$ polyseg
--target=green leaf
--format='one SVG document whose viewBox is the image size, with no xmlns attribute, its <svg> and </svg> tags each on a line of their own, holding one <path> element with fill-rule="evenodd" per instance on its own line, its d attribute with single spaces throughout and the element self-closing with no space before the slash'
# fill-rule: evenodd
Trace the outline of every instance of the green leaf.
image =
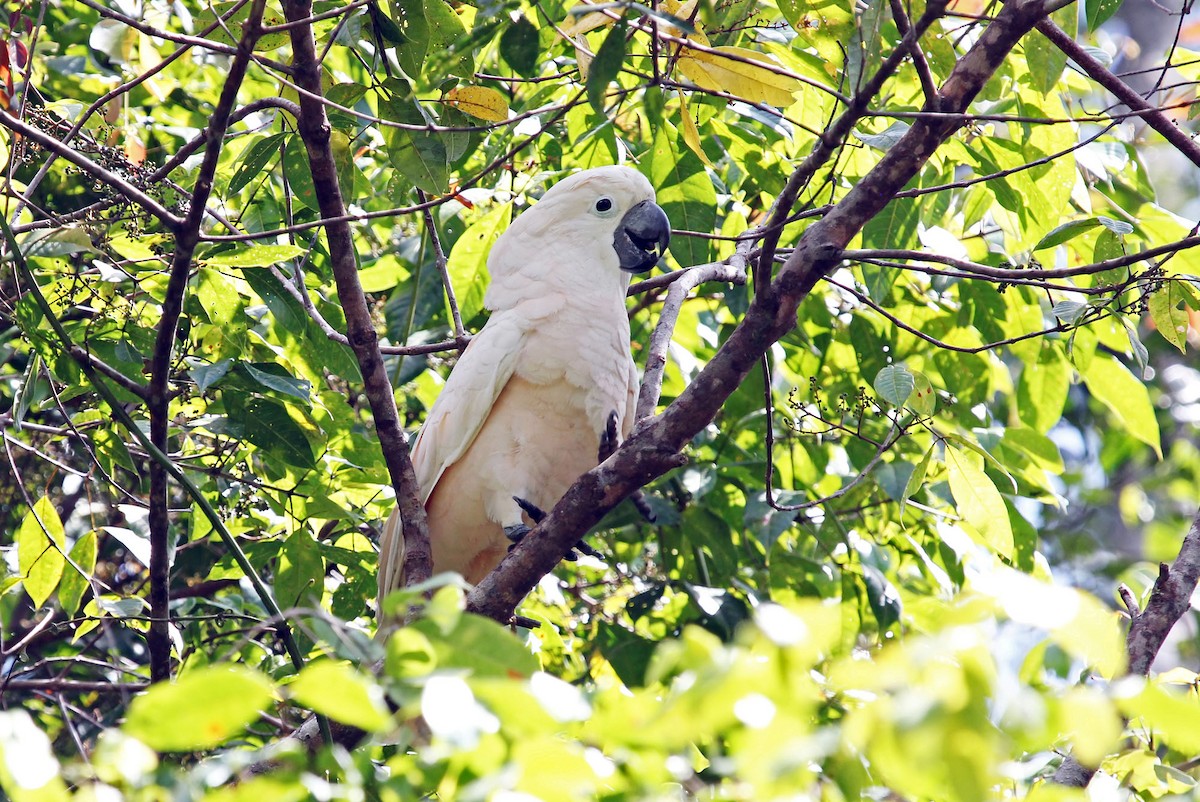
<svg viewBox="0 0 1200 802">
<path fill-rule="evenodd" d="M 937 396 L 931 382 L 925 374 L 916 371 L 913 375 L 914 381 L 914 390 L 909 399 L 908 408 L 921 417 L 931 417 L 937 409 Z"/>
<path fill-rule="evenodd" d="M 1042 94 L 1048 94 L 1058 86 L 1067 62 L 1067 55 L 1038 31 L 1032 31 L 1024 38 L 1026 60 L 1029 67 L 1029 74 L 1033 87 Z"/>
<path fill-rule="evenodd" d="M 1140 694 L 1119 696 L 1117 700 L 1122 711 L 1132 719 L 1141 719 L 1155 734 L 1156 740 L 1160 738 L 1174 750 L 1189 755 L 1200 753 L 1200 728 L 1195 727 L 1200 718 L 1200 702 L 1194 695 L 1184 696 L 1169 692 L 1158 684 L 1148 682 Z"/>
<path fill-rule="evenodd" d="M 1061 418 L 1071 380 L 1071 367 L 1060 350 L 1047 344 L 1042 347 L 1035 362 L 1025 362 L 1017 389 L 1019 418 L 1038 432 L 1045 433 Z"/>
<path fill-rule="evenodd" d="M 917 493 L 924 484 L 935 446 L 931 445 L 925 452 L 922 458 L 909 476 L 900 503 L 900 514 L 903 515 L 908 499 Z"/>
<path fill-rule="evenodd" d="M 874 379 L 873 386 L 877 394 L 895 407 L 903 407 L 915 389 L 915 380 L 913 375 L 904 365 L 889 365 L 880 370 Z"/>
<path fill-rule="evenodd" d="M 88 588 L 95 569 L 97 554 L 97 536 L 95 530 L 90 530 L 76 541 L 70 552 L 68 563 L 58 589 L 59 601 L 65 614 L 70 618 L 77 611 Z"/>
<path fill-rule="evenodd" d="M 385 730 L 392 722 L 381 688 L 372 678 L 346 663 L 323 659 L 312 662 L 302 670 L 295 680 L 286 686 L 289 696 L 298 703 L 339 722 L 370 732 Z"/>
<path fill-rule="evenodd" d="M 306 253 L 306 249 L 291 245 L 272 245 L 270 246 L 251 246 L 205 258 L 204 262 L 211 266 L 244 268 L 267 267 L 294 259 Z"/>
<path fill-rule="evenodd" d="M 306 469 L 316 466 L 313 450 L 302 428 L 292 419 L 283 405 L 271 399 L 257 398 L 249 401 L 244 408 L 241 420 L 247 440 L 265 451 L 264 459 L 277 459 L 289 465 Z"/>
<path fill-rule="evenodd" d="M 397 24 L 398 34 L 402 41 L 396 46 L 396 55 L 401 67 L 408 76 L 415 78 L 421 74 L 429 42 L 428 24 L 425 17 L 423 0 L 391 0 L 392 20 Z"/>
<path fill-rule="evenodd" d="M 1051 248 L 1069 241 L 1102 224 L 1098 218 L 1093 217 L 1084 219 L 1069 221 L 1058 226 L 1049 232 L 1034 246 L 1033 251 Z"/>
<path fill-rule="evenodd" d="M 443 193 L 449 184 L 448 156 L 445 144 L 438 134 L 394 128 L 387 128 L 388 152 L 391 163 L 412 185 L 430 193 Z M 380 101 L 380 114 L 386 119 L 409 124 L 425 124 L 426 120 L 415 106 L 415 101 L 397 98 Z"/>
<path fill-rule="evenodd" d="M 1097 353 L 1083 377 L 1090 392 L 1112 412 L 1128 434 L 1152 447 L 1161 460 L 1162 456 L 1159 428 L 1146 386 L 1118 361 L 1110 355 Z"/>
<path fill-rule="evenodd" d="M 501 204 L 474 221 L 458 239 L 452 249 L 447 261 L 447 268 L 463 321 L 469 321 L 482 311 L 484 298 L 489 281 L 487 258 L 495 242 L 509 225 L 511 213 L 511 204 Z"/>
<path fill-rule="evenodd" d="M 446 668 L 469 669 L 475 677 L 501 677 L 528 676 L 538 669 L 538 662 L 528 649 L 505 628 L 490 619 L 464 613 L 458 618 L 451 632 L 441 633 L 436 622 L 427 617 L 418 621 L 411 627 L 425 635 L 433 645 L 439 669 Z"/>
<path fill-rule="evenodd" d="M 197 278 L 195 295 L 213 325 L 225 327 L 230 325 L 244 309 L 242 298 L 233 285 L 220 271 L 212 269 L 200 269 Z"/>
<path fill-rule="evenodd" d="M 376 31 L 382 39 L 395 45 L 403 45 L 407 40 L 398 25 L 378 7 L 378 2 L 370 2 L 367 7 L 371 22 Z"/>
<path fill-rule="evenodd" d="M 1052 312 L 1057 318 L 1066 323 L 1073 324 L 1088 310 L 1089 304 L 1076 301 L 1065 300 L 1057 303 L 1052 307 Z"/>
<path fill-rule="evenodd" d="M 604 114 L 605 94 L 610 83 L 618 77 L 625 55 L 626 47 L 627 23 L 622 19 L 615 23 L 598 49 L 588 69 L 587 80 L 587 93 L 590 103 L 597 113 Z"/>
<path fill-rule="evenodd" d="M 1170 280 L 1151 295 L 1148 306 L 1150 315 L 1159 333 L 1182 353 L 1186 351 L 1188 324 L 1187 296 L 1176 282 Z"/>
<path fill-rule="evenodd" d="M 499 42 L 499 51 L 502 58 L 515 72 L 524 77 L 532 77 L 537 71 L 539 59 L 539 35 L 537 29 L 523 13 L 503 30 Z"/>
<path fill-rule="evenodd" d="M 226 376 L 233 365 L 233 359 L 223 359 L 211 365 L 198 362 L 192 358 L 188 358 L 188 375 L 195 382 L 200 393 L 204 393 Z"/>
<path fill-rule="evenodd" d="M 945 458 L 950 487 L 959 513 L 980 535 L 984 544 L 1001 556 L 1011 559 L 1013 553 L 1014 541 L 1007 508 L 1003 498 L 990 478 L 983 469 L 983 457 L 970 450 L 961 450 L 947 444 L 945 450 Z"/>
<path fill-rule="evenodd" d="M 699 158 L 684 145 L 682 138 L 671 124 L 664 121 L 655 133 L 653 144 L 648 158 L 639 165 L 657 191 L 657 203 L 665 210 L 673 228 L 694 231 L 713 231 L 716 226 L 716 189 Z M 710 244 L 708 240 L 684 236 L 673 236 L 669 248 L 679 265 L 687 266 L 704 263 L 710 260 Z"/>
<path fill-rule="evenodd" d="M 1089 31 L 1094 33 L 1121 8 L 1124 0 L 1085 0 L 1085 17 Z"/>
<path fill-rule="evenodd" d="M 243 151 L 237 167 L 229 182 L 227 190 L 231 195 L 239 192 L 253 179 L 261 175 L 272 158 L 281 153 L 281 148 L 288 134 L 281 133 L 265 137 L 258 138 L 247 148 Z"/>
<path fill-rule="evenodd" d="M 287 537 L 279 561 L 275 584 L 276 597 L 282 607 L 308 606 L 313 607 L 319 606 L 324 590 L 325 564 L 319 546 L 307 530 L 302 528 L 293 532 Z"/>
<path fill-rule="evenodd" d="M 300 137 L 295 135 L 289 135 L 285 141 L 283 162 L 284 172 L 292 192 L 293 199 L 313 211 L 319 211 L 319 203 L 317 198 L 307 151 Z"/>
<path fill-rule="evenodd" d="M 24 517 L 16 535 L 19 571 L 24 579 L 24 586 L 35 607 L 41 607 L 59 585 L 65 564 L 65 536 L 62 523 L 53 505 L 46 496 L 38 499 Z"/>
<path fill-rule="evenodd" d="M 287 373 L 283 367 L 275 363 L 260 363 L 238 362 L 235 367 L 238 372 L 243 374 L 251 380 L 269 389 L 301 400 L 307 403 L 311 401 L 311 383 L 306 380 L 297 378 Z"/>
<path fill-rule="evenodd" d="M 187 672 L 178 681 L 159 683 L 132 701 L 122 730 L 157 750 L 165 752 L 190 751 L 212 748 L 238 734 L 271 704 L 274 686 L 265 676 L 243 665 L 210 665 Z"/>
</svg>

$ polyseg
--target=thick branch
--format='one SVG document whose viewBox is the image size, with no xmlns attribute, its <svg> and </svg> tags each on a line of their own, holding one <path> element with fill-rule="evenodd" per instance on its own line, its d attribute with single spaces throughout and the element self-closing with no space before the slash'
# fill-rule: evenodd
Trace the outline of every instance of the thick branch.
<svg viewBox="0 0 1200 802">
<path fill-rule="evenodd" d="M 1137 613 L 1135 604 L 1131 609 L 1132 620 L 1127 638 L 1128 675 L 1148 676 L 1154 660 L 1173 627 L 1191 607 L 1190 602 L 1200 580 L 1200 510 L 1198 510 L 1184 539 L 1177 557 L 1171 565 L 1162 564 L 1145 609 Z M 1072 756 L 1067 756 L 1055 773 L 1053 779 L 1059 784 L 1077 787 L 1087 786 L 1095 772 L 1094 768 L 1083 765 Z"/>
<path fill-rule="evenodd" d="M 410 582 L 419 582 L 430 577 L 432 566 L 426 518 L 403 429 L 400 422 L 391 385 L 378 344 L 378 337 L 359 278 L 356 255 L 337 178 L 337 172 L 330 141 L 330 127 L 322 98 L 321 69 L 310 25 L 296 25 L 288 28 L 293 52 L 295 81 L 301 89 L 298 128 L 305 145 L 327 238 L 338 295 L 347 321 L 347 337 L 357 359 L 403 523 L 406 548 L 404 573 Z M 287 22 L 306 20 L 312 13 L 311 0 L 285 0 L 284 9 Z"/>
<path fill-rule="evenodd" d="M 779 274 L 778 279 L 754 297 L 744 319 L 692 383 L 663 413 L 640 424 L 629 439 L 607 460 L 578 479 L 549 514 L 468 596 L 467 609 L 506 622 L 521 599 L 556 564 L 579 537 L 629 493 L 684 461 L 679 451 L 714 418 L 722 405 L 771 346 L 795 326 L 797 309 L 818 280 L 839 265 L 842 249 L 903 185 L 918 173 L 939 145 L 961 126 L 952 118 L 946 121 L 918 120 L 910 130 L 828 215 L 808 228 Z M 961 58 L 938 94 L 941 110 L 963 112 L 1023 35 L 1046 13 L 1043 0 L 1014 1 L 1006 5 L 967 53 Z"/>
</svg>

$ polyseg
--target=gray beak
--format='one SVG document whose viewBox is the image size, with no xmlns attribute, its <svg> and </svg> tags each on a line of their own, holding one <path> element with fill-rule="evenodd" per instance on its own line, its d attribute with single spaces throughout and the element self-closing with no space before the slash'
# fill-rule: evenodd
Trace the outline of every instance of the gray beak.
<svg viewBox="0 0 1200 802">
<path fill-rule="evenodd" d="M 622 218 L 615 231 L 613 244 L 622 270 L 633 273 L 645 272 L 654 267 L 665 253 L 670 237 L 670 223 L 663 209 L 651 201 L 642 201 L 631 208 Z"/>
</svg>

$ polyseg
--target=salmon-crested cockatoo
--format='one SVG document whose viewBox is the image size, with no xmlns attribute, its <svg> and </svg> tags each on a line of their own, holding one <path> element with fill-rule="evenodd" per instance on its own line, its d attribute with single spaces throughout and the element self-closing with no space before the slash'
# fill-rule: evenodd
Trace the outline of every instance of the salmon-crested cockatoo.
<svg viewBox="0 0 1200 802">
<path fill-rule="evenodd" d="M 549 510 L 581 474 L 598 464 L 602 434 L 616 430 L 623 439 L 633 427 L 638 381 L 630 350 L 630 331 L 625 303 L 630 274 L 654 268 L 668 245 L 670 226 L 647 179 L 628 167 L 608 166 L 577 173 L 557 183 L 513 222 L 494 244 L 487 261 L 491 281 L 483 303 L 492 315 L 458 361 L 415 440 L 411 455 L 428 518 L 434 574 L 454 570 L 474 585 L 490 572 L 534 522 L 521 508 Z M 380 543 L 379 600 L 404 585 L 404 525 L 395 509 L 386 523 Z"/>
</svg>

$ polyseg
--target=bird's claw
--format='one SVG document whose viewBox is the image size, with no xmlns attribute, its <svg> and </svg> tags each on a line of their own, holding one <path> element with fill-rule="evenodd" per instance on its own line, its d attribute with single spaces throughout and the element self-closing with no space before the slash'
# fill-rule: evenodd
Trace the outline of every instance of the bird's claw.
<svg viewBox="0 0 1200 802">
<path fill-rule="evenodd" d="M 618 421 L 617 411 L 613 410 L 608 414 L 604 431 L 601 433 L 598 451 L 598 461 L 603 462 L 614 453 L 619 444 Z"/>
<path fill-rule="evenodd" d="M 602 560 L 604 556 L 581 539 L 564 555 L 564 559 L 572 562 L 577 561 L 579 556 L 577 552 Z M 527 500 L 513 495 L 513 499 L 535 524 L 540 523 L 546 516 L 546 512 Z M 523 523 L 504 527 L 503 529 L 505 536 L 513 543 L 509 547 L 510 552 L 532 529 Z"/>
</svg>

